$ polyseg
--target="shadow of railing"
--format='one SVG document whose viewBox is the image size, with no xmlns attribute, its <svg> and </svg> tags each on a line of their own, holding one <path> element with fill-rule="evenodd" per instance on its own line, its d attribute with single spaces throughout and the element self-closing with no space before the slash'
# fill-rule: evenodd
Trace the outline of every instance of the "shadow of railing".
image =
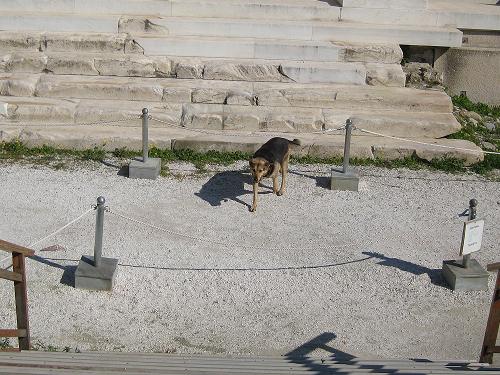
<svg viewBox="0 0 500 375">
<path fill-rule="evenodd" d="M 429 277 L 432 284 L 450 289 L 443 279 L 441 269 L 433 269 L 426 267 L 422 266 L 418 264 L 406 261 L 396 258 L 388 257 L 383 254 L 376 252 L 362 252 L 363 254 L 381 260 L 377 264 L 384 266 L 396 268 L 409 273 L 416 275 L 420 275 L 427 274 Z"/>
</svg>

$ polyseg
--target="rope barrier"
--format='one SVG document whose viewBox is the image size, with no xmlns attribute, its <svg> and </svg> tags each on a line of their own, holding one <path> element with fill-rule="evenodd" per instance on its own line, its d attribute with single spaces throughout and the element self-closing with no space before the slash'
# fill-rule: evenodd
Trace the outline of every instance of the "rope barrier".
<svg viewBox="0 0 500 375">
<path fill-rule="evenodd" d="M 449 149 L 452 149 L 462 151 L 466 151 L 476 153 L 480 152 L 486 154 L 500 155 L 500 152 L 496 152 L 481 150 L 483 149 L 477 150 L 469 149 L 465 148 L 449 146 L 429 143 L 413 140 L 392 136 L 387 135 L 375 132 L 360 128 L 355 127 L 354 130 L 358 130 L 365 133 L 382 137 L 387 138 L 408 142 L 413 143 L 424 145 Z"/>
<path fill-rule="evenodd" d="M 201 129 L 188 128 L 180 125 L 176 125 L 166 121 L 150 116 L 149 118 L 154 121 L 165 124 L 170 127 L 203 134 L 212 135 L 220 135 L 232 137 L 241 137 L 241 134 L 229 134 L 225 131 L 219 131 L 213 130 L 213 131 Z M 307 133 L 308 134 L 330 134 L 335 131 L 345 130 L 345 125 L 340 127 L 331 129 L 326 129 L 319 131 Z M 243 136 L 261 138 L 265 135 L 280 135 L 284 132 L 263 132 L 263 134 L 246 134 Z M 292 134 L 297 134 L 296 132 Z"/>
<path fill-rule="evenodd" d="M 55 235 L 70 226 L 84 217 L 91 212 L 95 210 L 95 208 L 90 208 L 79 216 L 63 226 L 50 234 L 28 245 L 28 249 L 33 247 L 39 243 Z M 0 260 L 0 264 L 1 264 L 6 260 L 10 259 L 11 257 L 12 256 L 8 256 L 1 259 Z M 9 265 L 7 268 L 11 267 Z"/>
<path fill-rule="evenodd" d="M 247 246 L 239 244 L 233 244 L 215 241 L 209 240 L 205 238 L 196 237 L 181 233 L 171 230 L 149 223 L 140 220 L 124 215 L 112 210 L 109 211 L 109 212 L 123 219 L 154 229 L 176 236 L 188 239 L 199 242 L 205 242 L 210 244 L 222 246 L 228 248 L 237 248 L 249 250 L 253 250 L 258 249 L 267 250 L 268 248 L 264 248 L 257 246 Z M 342 245 L 327 245 L 330 247 L 341 248 L 348 244 L 344 244 Z M 287 250 L 291 250 L 294 248 L 282 248 L 280 249 Z"/>
<path fill-rule="evenodd" d="M 50 234 L 37 241 L 32 243 L 28 246 L 29 248 L 33 247 L 39 243 L 55 235 L 81 219 L 85 216 L 91 212 L 95 210 L 95 208 L 90 208 L 82 214 L 68 223 L 63 226 Z"/>
</svg>

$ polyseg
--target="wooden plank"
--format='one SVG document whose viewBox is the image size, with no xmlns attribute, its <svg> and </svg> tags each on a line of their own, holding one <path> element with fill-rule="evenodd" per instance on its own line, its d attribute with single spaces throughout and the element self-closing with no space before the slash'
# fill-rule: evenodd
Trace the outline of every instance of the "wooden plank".
<svg viewBox="0 0 500 375">
<path fill-rule="evenodd" d="M 0 329 L 0 337 L 25 337 L 27 332 L 23 329 Z"/>
<path fill-rule="evenodd" d="M 54 359 L 54 353 L 45 353 L 45 358 L 27 358 L 22 355 L 9 358 L 0 358 L 0 366 L 6 365 L 28 367 L 76 370 L 84 368 L 95 371 L 120 371 L 125 369 L 129 371 L 139 371 L 159 373 L 166 371 L 216 371 L 253 372 L 259 374 L 290 373 L 300 372 L 306 368 L 314 368 L 326 370 L 333 372 L 341 372 L 355 370 L 360 373 L 371 373 L 375 371 L 399 372 L 408 371 L 409 373 L 451 371 L 455 372 L 475 370 L 483 366 L 464 367 L 428 367 L 423 363 L 414 367 L 398 366 L 361 366 L 353 364 L 329 365 L 320 361 L 312 363 L 307 362 L 294 364 L 283 361 L 282 366 L 273 365 L 265 361 L 258 365 L 252 362 L 235 363 L 234 361 L 211 363 L 207 361 L 202 361 L 194 363 L 188 360 L 183 363 L 175 363 L 167 362 L 160 364 L 151 363 L 145 360 L 140 362 L 132 363 L 124 358 L 119 362 L 85 358 L 76 360 Z"/>
<path fill-rule="evenodd" d="M 288 366 L 290 363 L 300 365 L 305 363 L 320 364 L 339 367 L 348 366 L 369 366 L 386 367 L 409 368 L 472 368 L 484 366 L 488 366 L 487 364 L 473 363 L 464 360 L 442 361 L 429 361 L 401 360 L 363 359 L 357 358 L 348 361 L 336 360 L 329 357 L 282 357 L 264 356 L 260 357 L 250 356 L 222 356 L 190 355 L 168 354 L 163 353 L 113 352 L 86 352 L 76 353 L 27 351 L 16 355 L 20 362 L 24 360 L 65 361 L 121 361 L 129 363 L 137 362 L 142 363 L 147 362 L 152 365 L 165 363 L 169 364 L 185 362 L 191 364 L 202 363 L 206 364 L 229 363 L 259 366 L 264 363 L 267 366 Z"/>
<path fill-rule="evenodd" d="M 498 337 L 499 328 L 500 322 L 500 269 L 497 274 L 497 278 L 492 300 L 488 319 L 486 327 L 485 332 L 481 353 L 480 362 L 491 363 L 493 362 L 493 358 L 494 350 L 496 347 L 496 341 Z"/>
<path fill-rule="evenodd" d="M 35 252 L 31 249 L 18 245 L 2 240 L 0 240 L 0 250 L 13 253 L 15 252 L 20 253 L 26 256 L 33 256 Z"/>
<path fill-rule="evenodd" d="M 0 269 L 0 278 L 12 281 L 22 281 L 23 279 L 23 275 L 18 273 L 2 269 Z"/>
<path fill-rule="evenodd" d="M 15 281 L 14 285 L 16 308 L 17 328 L 25 330 L 26 334 L 22 337 L 19 338 L 19 348 L 22 350 L 30 350 L 29 322 L 28 317 L 27 290 L 25 267 L 25 258 L 23 253 L 14 253 L 13 260 L 13 271 L 24 275 L 23 281 Z"/>
<path fill-rule="evenodd" d="M 497 263 L 494 263 L 487 265 L 487 270 L 491 272 L 496 270 L 500 270 L 500 262 L 495 262 Z"/>
</svg>

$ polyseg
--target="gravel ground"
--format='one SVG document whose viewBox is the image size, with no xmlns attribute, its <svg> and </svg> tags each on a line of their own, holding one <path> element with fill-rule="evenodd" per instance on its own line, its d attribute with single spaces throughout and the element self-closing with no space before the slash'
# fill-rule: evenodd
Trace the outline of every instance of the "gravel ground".
<svg viewBox="0 0 500 375">
<path fill-rule="evenodd" d="M 458 258 L 463 218 L 458 217 L 472 197 L 479 200 L 478 214 L 486 220 L 483 249 L 473 256 L 483 265 L 498 260 L 500 205 L 499 183 L 483 180 L 477 176 L 460 176 L 424 171 L 390 170 L 362 168 L 361 192 L 334 192 L 325 188 L 329 166 L 291 166 L 287 195 L 280 197 L 262 193 L 257 213 L 248 212 L 252 187 L 244 162 L 204 175 L 192 175 L 193 168 L 185 164 L 170 165 L 177 177 L 162 177 L 155 181 L 131 180 L 117 174 L 116 168 L 95 163 L 62 170 L 26 165 L 0 165 L 0 197 L 4 214 L 0 222 L 1 239 L 27 245 L 47 235 L 87 210 L 99 195 L 104 195 L 111 210 L 105 218 L 104 255 L 119 259 L 120 264 L 113 292 L 94 292 L 74 289 L 72 275 L 80 257 L 93 251 L 95 217 L 93 212 L 57 235 L 36 246 L 37 258 L 27 260 L 32 338 L 35 345 L 88 350 L 158 351 L 163 352 L 223 354 L 283 354 L 295 351 L 323 354 L 320 345 L 357 356 L 395 358 L 478 359 L 494 282 L 491 275 L 489 292 L 453 292 L 443 284 L 440 271 L 442 260 Z M 15 327 L 12 283 L 0 282 L 0 328 Z M 119 213 L 158 226 L 157 230 L 124 219 L 113 213 Z M 192 236 L 197 240 L 171 234 L 168 230 Z M 43 251 L 54 244 L 63 248 Z"/>
</svg>

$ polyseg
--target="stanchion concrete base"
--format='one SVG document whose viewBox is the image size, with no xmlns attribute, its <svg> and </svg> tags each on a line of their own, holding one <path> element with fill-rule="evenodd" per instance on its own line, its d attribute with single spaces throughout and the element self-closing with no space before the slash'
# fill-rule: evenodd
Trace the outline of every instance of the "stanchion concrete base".
<svg viewBox="0 0 500 375">
<path fill-rule="evenodd" d="M 463 268 L 461 260 L 449 260 L 443 261 L 443 265 L 442 269 L 444 278 L 452 290 L 471 291 L 484 290 L 488 290 L 488 280 L 489 274 L 475 259 L 470 259 L 468 268 Z"/>
<path fill-rule="evenodd" d="M 342 172 L 342 170 L 332 169 L 331 172 L 331 184 L 330 186 L 331 190 L 336 190 L 359 191 L 359 176 L 357 172 L 353 170 L 349 170 L 345 173 Z"/>
<path fill-rule="evenodd" d="M 83 255 L 75 272 L 75 288 L 79 289 L 96 290 L 101 290 L 108 291 L 112 290 L 117 268 L 118 259 L 102 257 L 99 267 L 94 267 L 94 257 Z"/>
<path fill-rule="evenodd" d="M 143 162 L 141 157 L 141 159 L 136 159 L 131 161 L 129 165 L 129 178 L 142 179 L 150 179 L 154 180 L 159 176 L 161 168 L 161 159 L 157 158 L 150 158 L 145 162 Z"/>
</svg>

